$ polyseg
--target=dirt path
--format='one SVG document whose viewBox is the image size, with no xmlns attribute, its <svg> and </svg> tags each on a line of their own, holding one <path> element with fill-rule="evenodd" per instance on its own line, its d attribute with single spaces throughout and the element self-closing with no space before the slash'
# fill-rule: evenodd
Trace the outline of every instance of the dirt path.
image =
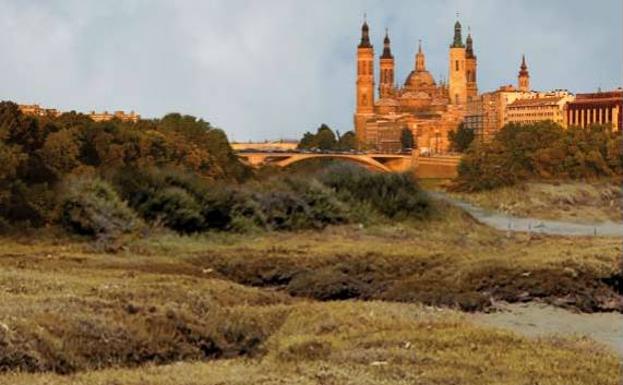
<svg viewBox="0 0 623 385">
<path fill-rule="evenodd" d="M 588 337 L 599 343 L 606 345 L 618 354 L 623 362 L 623 314 L 619 313 L 577 313 L 547 305 L 535 303 L 525 304 L 506 304 L 500 307 L 501 311 L 493 313 L 477 313 L 472 316 L 476 323 L 508 329 L 527 336 L 536 337 L 551 335 L 571 336 L 571 335 Z"/>
<path fill-rule="evenodd" d="M 429 194 L 434 198 L 439 199 L 461 208 L 467 212 L 477 220 L 482 223 L 502 231 L 527 232 L 539 233 L 553 235 L 580 236 L 614 236 L 623 237 L 623 223 L 608 222 L 579 224 L 577 223 L 537 219 L 539 218 L 526 218 L 516 217 L 489 211 L 466 202 L 451 197 L 443 192 L 435 191 L 430 191 Z"/>
</svg>

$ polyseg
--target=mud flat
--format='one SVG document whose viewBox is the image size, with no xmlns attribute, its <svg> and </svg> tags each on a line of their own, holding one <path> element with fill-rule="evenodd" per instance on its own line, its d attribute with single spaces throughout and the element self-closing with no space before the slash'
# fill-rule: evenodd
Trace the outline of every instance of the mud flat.
<svg viewBox="0 0 623 385">
<path fill-rule="evenodd" d="M 618 354 L 623 362 L 623 314 L 614 312 L 610 313 L 579 313 L 535 302 L 522 304 L 504 304 L 498 307 L 500 311 L 489 313 L 477 313 L 473 315 L 475 321 L 481 324 L 508 329 L 523 335 L 531 337 L 552 336 L 550 335 L 587 337 L 610 348 Z"/>
</svg>

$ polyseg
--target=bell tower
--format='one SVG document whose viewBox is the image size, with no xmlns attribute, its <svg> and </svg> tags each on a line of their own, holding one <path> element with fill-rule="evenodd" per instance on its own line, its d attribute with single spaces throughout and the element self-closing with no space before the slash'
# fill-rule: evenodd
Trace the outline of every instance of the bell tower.
<svg viewBox="0 0 623 385">
<path fill-rule="evenodd" d="M 519 90 L 525 92 L 529 92 L 530 90 L 530 77 L 528 69 L 525 58 L 525 54 L 522 57 L 522 62 L 520 67 L 520 71 L 518 77 L 518 86 Z"/>
<path fill-rule="evenodd" d="M 477 78 L 477 58 L 474 53 L 473 46 L 473 40 L 470 31 L 468 34 L 466 41 L 466 69 L 467 91 L 467 101 L 474 99 L 478 95 Z"/>
<path fill-rule="evenodd" d="M 366 121 L 373 115 L 374 109 L 375 92 L 374 85 L 374 51 L 373 46 L 370 41 L 368 22 L 364 20 L 361 30 L 361 40 L 357 50 L 357 69 L 356 92 L 355 131 L 359 145 L 366 143 Z"/>
<path fill-rule="evenodd" d="M 391 52 L 391 43 L 387 29 L 384 41 L 384 48 L 383 53 L 380 58 L 380 77 L 379 94 L 380 98 L 388 97 L 394 94 L 395 63 L 394 58 Z"/>
<path fill-rule="evenodd" d="M 455 25 L 453 42 L 450 46 L 449 57 L 449 81 L 448 88 L 450 103 L 456 105 L 464 105 L 467 100 L 467 88 L 466 65 L 466 50 L 462 40 L 462 28 L 458 19 Z"/>
</svg>

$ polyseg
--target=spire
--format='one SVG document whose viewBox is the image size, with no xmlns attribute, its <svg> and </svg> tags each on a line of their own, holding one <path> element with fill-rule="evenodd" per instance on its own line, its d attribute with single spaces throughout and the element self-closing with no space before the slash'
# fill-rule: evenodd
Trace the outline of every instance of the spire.
<svg viewBox="0 0 623 385">
<path fill-rule="evenodd" d="M 381 59 L 393 59 L 393 56 L 391 52 L 391 42 L 388 34 L 388 30 L 386 27 L 386 32 L 384 40 L 384 48 L 383 53 L 381 57 Z"/>
<path fill-rule="evenodd" d="M 361 41 L 359 45 L 359 48 L 372 48 L 372 46 L 370 42 L 369 31 L 369 27 L 367 21 L 367 17 L 364 13 L 364 22 L 361 29 L 362 31 L 361 37 Z"/>
<path fill-rule="evenodd" d="M 466 57 L 469 58 L 474 58 L 473 45 L 473 40 L 471 34 L 471 29 L 472 28 L 468 27 L 468 35 L 466 41 Z"/>
<path fill-rule="evenodd" d="M 416 72 L 419 72 L 426 71 L 425 64 L 425 56 L 423 52 L 422 47 L 421 40 L 419 40 L 418 51 L 416 55 Z"/>
<path fill-rule="evenodd" d="M 459 21 L 458 20 L 458 12 L 457 15 L 457 20 L 455 24 L 454 31 L 454 36 L 453 43 L 450 48 L 463 48 L 464 46 L 462 40 L 462 27 Z"/>
<path fill-rule="evenodd" d="M 525 55 L 522 55 L 522 62 L 520 68 L 518 79 L 518 84 L 520 92 L 521 91 L 528 92 L 530 89 L 530 78 L 525 58 Z"/>
<path fill-rule="evenodd" d="M 526 54 L 522 55 L 522 63 L 521 63 L 519 75 L 522 76 L 529 76 L 528 68 L 526 63 L 525 56 L 525 55 Z"/>
</svg>

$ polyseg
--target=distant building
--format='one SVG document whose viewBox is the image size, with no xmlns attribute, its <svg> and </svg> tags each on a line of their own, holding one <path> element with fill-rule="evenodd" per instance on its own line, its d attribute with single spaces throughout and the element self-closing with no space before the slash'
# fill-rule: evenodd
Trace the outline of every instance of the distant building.
<svg viewBox="0 0 623 385">
<path fill-rule="evenodd" d="M 542 93 L 538 93 L 534 96 L 528 99 L 518 99 L 506 106 L 505 120 L 505 124 L 511 123 L 522 124 L 529 124 L 547 120 L 552 121 L 566 128 L 565 109 L 566 104 L 575 100 L 574 96 L 567 92 L 561 91 L 562 92 Z"/>
<path fill-rule="evenodd" d="M 92 110 L 88 115 L 91 119 L 97 122 L 108 121 L 114 119 L 118 119 L 122 121 L 129 122 L 136 122 L 140 119 L 140 115 L 132 111 L 130 113 L 126 113 L 123 111 L 116 111 L 112 114 L 105 111 L 102 113 L 98 113 Z"/>
<path fill-rule="evenodd" d="M 43 117 L 44 116 L 48 116 L 55 117 L 60 115 L 59 111 L 55 109 L 51 109 L 43 108 L 37 104 L 21 104 L 17 106 L 21 112 L 26 115 L 37 116 Z"/>
<path fill-rule="evenodd" d="M 620 131 L 623 126 L 623 116 L 622 112 L 623 106 L 623 90 L 619 89 L 611 92 L 603 92 L 578 94 L 573 102 L 567 104 L 564 115 L 568 126 L 575 126 L 586 127 L 593 124 L 611 124 L 614 131 Z"/>
<path fill-rule="evenodd" d="M 474 130 L 475 135 L 479 140 L 486 141 L 490 140 L 504 125 L 507 119 L 506 116 L 507 106 L 513 103 L 517 100 L 533 97 L 535 93 L 528 91 L 522 91 L 511 85 L 501 87 L 495 91 L 483 93 L 476 98 L 467 103 L 467 111 L 464 122 L 466 128 Z"/>
<path fill-rule="evenodd" d="M 545 120 L 551 120 L 563 126 L 566 125 L 564 108 L 567 103 L 574 100 L 573 95 L 565 90 L 557 90 L 546 92 L 530 91 L 530 77 L 524 54 L 521 62 L 516 87 L 512 85 L 501 86 L 498 90 L 484 93 L 468 101 L 464 123 L 466 128 L 473 129 L 477 139 L 484 141 L 488 141 L 505 125 L 509 123 L 527 124 Z"/>
<path fill-rule="evenodd" d="M 414 67 L 401 87 L 397 85 L 395 79 L 395 62 L 391 49 L 389 36 L 387 32 L 384 41 L 384 47 L 379 59 L 380 67 L 377 99 L 375 85 L 375 54 L 371 43 L 368 24 L 364 22 L 361 33 L 361 39 L 357 52 L 356 109 L 354 116 L 355 131 L 359 147 L 384 152 L 395 152 L 401 150 L 400 135 L 405 128 L 412 130 L 415 147 L 425 153 L 441 153 L 449 151 L 448 132 L 456 129 L 464 117 L 467 102 L 477 96 L 477 59 L 474 52 L 472 35 L 468 33 L 467 40 L 462 40 L 462 25 L 457 21 L 454 27 L 454 37 L 449 48 L 449 83 L 437 82 L 426 68 L 425 55 L 420 44 L 416 53 Z"/>
<path fill-rule="evenodd" d="M 111 114 L 106 111 L 102 113 L 99 113 L 92 111 L 86 115 L 96 122 L 107 121 L 114 119 L 118 119 L 122 121 L 131 122 L 136 122 L 140 119 L 140 115 L 131 110 L 130 114 L 123 111 L 117 111 Z M 41 117 L 46 116 L 55 117 L 59 116 L 63 113 L 56 109 L 52 109 L 44 108 L 37 104 L 21 104 L 17 106 L 24 115 L 39 116 Z"/>
</svg>

